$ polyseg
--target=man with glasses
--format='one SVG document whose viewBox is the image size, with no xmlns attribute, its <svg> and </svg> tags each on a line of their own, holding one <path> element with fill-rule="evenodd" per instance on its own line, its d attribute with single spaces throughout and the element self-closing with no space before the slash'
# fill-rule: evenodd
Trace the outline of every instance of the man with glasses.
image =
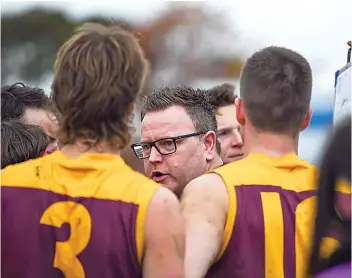
<svg viewBox="0 0 352 278">
<path fill-rule="evenodd" d="M 132 149 L 138 158 L 143 160 L 144 164 L 145 174 L 156 182 L 160 183 L 176 193 L 177 197 L 181 195 L 183 189 L 188 182 L 206 172 L 222 165 L 222 161 L 220 155 L 220 144 L 217 140 L 217 125 L 215 113 L 204 91 L 199 89 L 193 89 L 187 86 L 178 86 L 174 87 L 164 87 L 157 90 L 143 99 L 141 106 L 141 117 L 142 121 L 141 130 L 141 142 L 132 145 Z"/>
</svg>

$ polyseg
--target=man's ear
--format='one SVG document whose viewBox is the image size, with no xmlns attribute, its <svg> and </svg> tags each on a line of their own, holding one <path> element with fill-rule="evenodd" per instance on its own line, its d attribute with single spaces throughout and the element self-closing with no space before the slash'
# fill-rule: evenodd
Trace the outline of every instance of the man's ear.
<svg viewBox="0 0 352 278">
<path fill-rule="evenodd" d="M 300 131 L 302 131 L 306 129 L 309 125 L 311 120 L 312 114 L 312 108 L 309 108 L 309 109 L 303 122 L 301 126 Z"/>
<path fill-rule="evenodd" d="M 245 125 L 245 120 L 244 105 L 243 100 L 241 98 L 237 97 L 235 100 L 236 112 L 236 118 L 238 122 L 241 126 Z"/>
<path fill-rule="evenodd" d="M 204 136 L 205 153 L 207 161 L 209 161 L 213 160 L 216 154 L 216 135 L 214 131 L 208 131 Z"/>
</svg>

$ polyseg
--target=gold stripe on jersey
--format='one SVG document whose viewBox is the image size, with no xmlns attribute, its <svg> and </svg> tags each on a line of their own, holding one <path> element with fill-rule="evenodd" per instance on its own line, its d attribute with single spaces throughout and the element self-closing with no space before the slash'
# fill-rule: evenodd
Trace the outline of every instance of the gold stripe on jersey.
<svg viewBox="0 0 352 278">
<path fill-rule="evenodd" d="M 289 190 L 296 192 L 301 192 L 315 189 L 317 168 L 303 160 L 299 159 L 295 154 L 289 154 L 283 157 L 279 158 L 270 157 L 266 155 L 257 153 L 254 153 L 241 160 L 233 162 L 211 171 L 209 172 L 218 174 L 223 180 L 227 188 L 229 195 L 229 208 L 224 233 L 221 249 L 217 255 L 216 260 L 217 261 L 222 257 L 227 247 L 232 234 L 235 223 L 237 208 L 237 203 L 236 194 L 234 187 L 238 186 L 255 185 L 268 185 L 281 187 L 282 189 Z M 291 171 L 292 167 L 296 169 L 294 178 L 287 179 L 287 172 Z M 307 168 L 311 170 L 309 175 L 307 177 Z M 313 181 L 307 183 L 307 179 Z M 277 171 L 273 172 L 276 167 Z"/>
</svg>

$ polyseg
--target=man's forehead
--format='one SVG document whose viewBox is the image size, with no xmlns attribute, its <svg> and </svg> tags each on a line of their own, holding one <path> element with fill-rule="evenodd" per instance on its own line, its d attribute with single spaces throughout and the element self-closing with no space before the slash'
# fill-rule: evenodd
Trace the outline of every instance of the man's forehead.
<svg viewBox="0 0 352 278">
<path fill-rule="evenodd" d="M 219 107 L 216 112 L 216 116 L 218 124 L 218 127 L 219 129 L 224 128 L 235 128 L 238 124 L 236 117 L 236 107 L 233 103 L 233 105 L 223 106 L 224 107 Z"/>
<path fill-rule="evenodd" d="M 221 116 L 234 115 L 236 115 L 236 108 L 235 104 L 231 104 L 231 105 L 224 106 L 217 108 L 216 113 L 217 114 Z"/>
<path fill-rule="evenodd" d="M 23 118 L 26 123 L 36 125 L 41 125 L 41 124 L 44 120 L 48 119 L 48 112 L 43 109 L 31 108 L 27 108 L 25 111 Z"/>
<path fill-rule="evenodd" d="M 28 107 L 25 111 L 23 118 L 25 122 L 29 124 L 41 126 L 49 136 L 54 137 L 55 137 L 55 133 L 57 132 L 57 121 L 54 115 L 54 114 L 51 113 L 43 109 L 29 108 Z"/>
<path fill-rule="evenodd" d="M 156 140 L 160 138 L 171 137 L 177 136 L 189 133 L 195 132 L 194 124 L 186 112 L 184 108 L 178 106 L 174 106 L 169 108 L 153 112 L 148 112 L 145 116 L 142 122 L 141 127 L 141 134 L 142 140 Z"/>
</svg>

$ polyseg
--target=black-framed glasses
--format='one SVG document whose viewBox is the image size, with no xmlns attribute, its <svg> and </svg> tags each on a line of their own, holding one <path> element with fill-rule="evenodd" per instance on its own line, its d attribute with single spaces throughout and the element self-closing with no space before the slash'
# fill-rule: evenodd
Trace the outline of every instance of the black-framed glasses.
<svg viewBox="0 0 352 278">
<path fill-rule="evenodd" d="M 196 133 L 192 133 L 174 137 L 167 137 L 163 138 L 150 142 L 144 142 L 132 144 L 131 147 L 133 150 L 137 158 L 142 159 L 144 159 L 149 158 L 151 153 L 152 147 L 155 147 L 158 152 L 163 155 L 168 155 L 176 152 L 177 150 L 177 146 L 176 142 L 177 140 L 187 138 L 204 134 L 204 132 L 200 132 Z"/>
</svg>

